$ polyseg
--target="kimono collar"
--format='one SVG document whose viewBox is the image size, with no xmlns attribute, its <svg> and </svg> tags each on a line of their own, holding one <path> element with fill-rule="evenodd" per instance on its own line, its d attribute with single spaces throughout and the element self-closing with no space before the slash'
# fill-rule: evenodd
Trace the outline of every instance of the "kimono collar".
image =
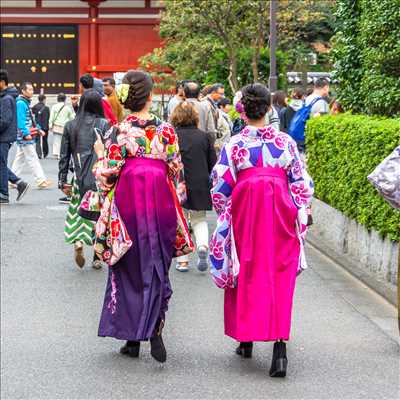
<svg viewBox="0 0 400 400">
<path fill-rule="evenodd" d="M 267 137 L 268 138 L 273 137 L 279 134 L 279 132 L 274 129 L 271 125 L 267 125 L 263 127 L 256 127 L 248 125 L 241 131 L 241 136 L 254 137 L 259 137 L 263 138 Z"/>
</svg>

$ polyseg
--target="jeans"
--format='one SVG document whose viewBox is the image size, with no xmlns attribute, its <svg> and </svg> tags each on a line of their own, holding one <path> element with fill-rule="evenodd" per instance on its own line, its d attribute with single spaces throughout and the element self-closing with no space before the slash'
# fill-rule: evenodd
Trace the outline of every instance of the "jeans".
<svg viewBox="0 0 400 400">
<path fill-rule="evenodd" d="M 8 184 L 9 181 L 14 184 L 18 183 L 20 180 L 8 167 L 8 156 L 11 145 L 10 143 L 0 143 L 0 197 L 7 199 L 9 195 Z"/>
<path fill-rule="evenodd" d="M 208 230 L 208 226 L 206 218 L 206 211 L 184 210 L 185 215 L 187 219 L 190 219 L 191 226 L 195 237 L 196 245 L 197 249 L 200 247 L 204 247 L 208 249 L 209 240 L 208 235 L 209 234 Z M 177 262 L 188 262 L 189 260 L 188 255 L 184 255 L 177 258 Z"/>
<path fill-rule="evenodd" d="M 38 156 L 36 152 L 36 144 L 27 144 L 23 145 L 17 145 L 17 152 L 12 167 L 12 169 L 16 175 L 21 175 L 25 163 L 29 166 L 35 179 L 37 184 L 39 185 L 47 180 L 46 179 L 44 172 L 39 160 Z"/>
<path fill-rule="evenodd" d="M 47 157 L 49 152 L 48 139 L 48 131 L 45 131 L 45 136 L 39 136 L 37 139 L 36 146 L 36 150 L 39 158 L 45 158 Z"/>
</svg>

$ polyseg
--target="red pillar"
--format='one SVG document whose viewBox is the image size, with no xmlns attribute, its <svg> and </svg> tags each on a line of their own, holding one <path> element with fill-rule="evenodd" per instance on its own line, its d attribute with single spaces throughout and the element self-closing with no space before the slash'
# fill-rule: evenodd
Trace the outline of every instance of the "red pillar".
<svg viewBox="0 0 400 400">
<path fill-rule="evenodd" d="M 97 4 L 90 3 L 89 18 L 90 16 L 90 32 L 89 59 L 90 65 L 92 69 L 93 75 L 97 77 L 96 67 L 98 63 L 98 24 L 97 26 L 98 9 Z"/>
</svg>

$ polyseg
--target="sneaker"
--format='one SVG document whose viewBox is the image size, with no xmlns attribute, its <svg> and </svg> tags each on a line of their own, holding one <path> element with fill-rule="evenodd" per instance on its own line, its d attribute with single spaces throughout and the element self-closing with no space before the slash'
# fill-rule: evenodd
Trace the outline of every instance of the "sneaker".
<svg viewBox="0 0 400 400">
<path fill-rule="evenodd" d="M 83 250 L 83 244 L 80 242 L 76 242 L 74 245 L 74 256 L 76 264 L 81 268 L 83 268 L 85 261 Z"/>
<path fill-rule="evenodd" d="M 20 181 L 17 185 L 16 190 L 17 188 L 18 194 L 16 200 L 16 201 L 20 201 L 23 198 L 30 186 L 29 183 L 22 181 Z"/>
<path fill-rule="evenodd" d="M 8 205 L 9 203 L 9 199 L 7 198 L 0 198 L 0 204 L 4 205 Z"/>
<path fill-rule="evenodd" d="M 61 197 L 63 198 L 59 198 L 59 200 L 58 200 L 60 204 L 69 204 L 70 202 L 70 197 Z"/>
<path fill-rule="evenodd" d="M 52 181 L 48 180 L 46 180 L 37 185 L 37 188 L 40 189 L 47 189 L 51 187 L 52 185 Z"/>
<path fill-rule="evenodd" d="M 179 261 L 176 265 L 175 269 L 181 272 L 188 272 L 189 270 L 189 264 L 187 262 L 183 263 L 179 263 Z"/>
<path fill-rule="evenodd" d="M 197 250 L 198 258 L 198 262 L 197 267 L 199 271 L 203 272 L 207 270 L 208 268 L 208 261 L 207 259 L 208 255 L 208 251 L 207 247 L 203 246 L 202 246 Z"/>
</svg>

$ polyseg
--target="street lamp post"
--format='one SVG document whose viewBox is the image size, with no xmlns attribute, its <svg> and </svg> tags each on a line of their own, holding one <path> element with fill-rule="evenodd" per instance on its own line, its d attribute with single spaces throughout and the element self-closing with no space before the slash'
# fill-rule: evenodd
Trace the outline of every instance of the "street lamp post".
<svg viewBox="0 0 400 400">
<path fill-rule="evenodd" d="M 270 69 L 269 84 L 269 88 L 271 92 L 275 92 L 277 89 L 277 82 L 276 59 L 277 37 L 277 30 L 276 25 L 278 0 L 271 0 L 270 3 Z"/>
</svg>

